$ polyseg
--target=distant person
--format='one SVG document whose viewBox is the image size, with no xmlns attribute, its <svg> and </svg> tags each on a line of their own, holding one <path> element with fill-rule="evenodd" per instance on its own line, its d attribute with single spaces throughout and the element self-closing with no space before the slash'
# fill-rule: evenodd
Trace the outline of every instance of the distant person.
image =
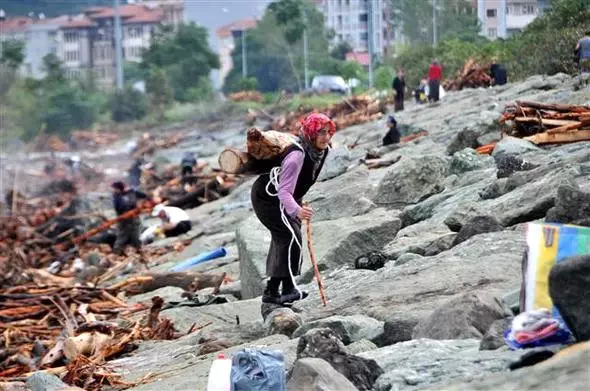
<svg viewBox="0 0 590 391">
<path fill-rule="evenodd" d="M 507 72 L 506 68 L 502 65 L 495 62 L 493 62 L 490 67 L 490 75 L 492 79 L 492 85 L 505 85 L 507 82 Z"/>
<path fill-rule="evenodd" d="M 414 90 L 414 94 L 415 102 L 419 104 L 427 103 L 428 99 L 426 95 L 427 80 L 423 78 L 420 82 L 419 86 Z"/>
<path fill-rule="evenodd" d="M 182 208 L 166 206 L 160 204 L 153 209 L 152 216 L 155 217 L 159 217 L 163 223 L 161 227 L 163 234 L 167 237 L 172 237 L 181 235 L 191 230 L 192 228 L 192 224 L 188 215 Z"/>
<path fill-rule="evenodd" d="M 181 174 L 183 178 L 187 177 L 192 175 L 194 171 L 194 167 L 197 165 L 197 161 L 193 153 L 191 152 L 185 152 L 181 160 Z"/>
<path fill-rule="evenodd" d="M 124 248 L 128 245 L 135 247 L 141 253 L 140 230 L 140 223 L 139 216 L 125 219 L 118 222 L 117 231 L 117 236 L 113 251 L 119 255 L 123 254 Z M 128 212 L 137 208 L 137 199 L 147 199 L 147 194 L 140 191 L 126 187 L 125 183 L 121 181 L 117 181 L 112 184 L 113 194 L 113 206 L 118 217 Z"/>
<path fill-rule="evenodd" d="M 435 59 L 430 66 L 428 73 L 429 93 L 429 102 L 435 102 L 439 101 L 440 87 L 440 83 L 442 79 L 442 67 L 436 59 Z"/>
<path fill-rule="evenodd" d="M 140 157 L 136 159 L 128 171 L 129 184 L 132 188 L 137 189 L 141 186 L 142 167 L 145 163 L 144 159 Z"/>
<path fill-rule="evenodd" d="M 574 52 L 578 61 L 578 65 L 581 73 L 586 73 L 590 72 L 590 31 L 586 32 L 584 37 L 579 40 L 575 48 Z"/>
<path fill-rule="evenodd" d="M 397 122 L 394 117 L 390 115 L 387 120 L 388 130 L 382 141 L 383 141 L 383 146 L 385 146 L 399 143 L 401 135 L 397 127 Z"/>
<path fill-rule="evenodd" d="M 394 78 L 392 83 L 392 87 L 395 92 L 395 98 L 394 109 L 397 113 L 397 111 L 402 111 L 404 108 L 405 81 L 404 77 L 405 74 L 403 69 L 399 69 L 396 76 Z"/>
</svg>

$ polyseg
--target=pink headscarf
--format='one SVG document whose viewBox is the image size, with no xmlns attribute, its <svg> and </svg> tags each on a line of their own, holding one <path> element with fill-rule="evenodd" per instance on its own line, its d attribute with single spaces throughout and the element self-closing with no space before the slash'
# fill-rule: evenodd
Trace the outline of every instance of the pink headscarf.
<svg viewBox="0 0 590 391">
<path fill-rule="evenodd" d="M 310 113 L 302 122 L 302 130 L 303 136 L 309 140 L 315 139 L 320 132 L 327 127 L 327 130 L 330 135 L 333 135 L 336 131 L 336 126 L 334 122 L 326 115 L 321 113 Z"/>
</svg>

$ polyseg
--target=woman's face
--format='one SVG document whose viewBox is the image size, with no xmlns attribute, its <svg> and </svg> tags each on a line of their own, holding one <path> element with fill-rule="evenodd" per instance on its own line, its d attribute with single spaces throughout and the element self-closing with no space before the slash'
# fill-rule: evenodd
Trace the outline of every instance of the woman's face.
<svg viewBox="0 0 590 391">
<path fill-rule="evenodd" d="M 323 150 L 327 148 L 331 139 L 332 135 L 328 130 L 329 129 L 325 128 L 320 131 L 315 139 L 314 145 L 316 149 L 321 150 Z"/>
</svg>

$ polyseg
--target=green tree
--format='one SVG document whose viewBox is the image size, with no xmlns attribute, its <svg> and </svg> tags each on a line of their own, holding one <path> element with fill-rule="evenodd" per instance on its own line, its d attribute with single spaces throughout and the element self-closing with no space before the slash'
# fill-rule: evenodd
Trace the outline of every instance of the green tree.
<svg viewBox="0 0 590 391">
<path fill-rule="evenodd" d="M 345 60 L 346 56 L 346 54 L 352 51 L 353 49 L 351 45 L 348 42 L 344 41 L 339 43 L 331 50 L 330 54 L 332 58 L 339 60 Z"/>
<path fill-rule="evenodd" d="M 375 70 L 374 84 L 376 89 L 382 90 L 386 90 L 391 88 L 393 79 L 395 74 L 393 68 L 386 66 L 382 66 Z"/>
<path fill-rule="evenodd" d="M 22 64 L 24 60 L 25 56 L 24 49 L 25 51 L 25 46 L 24 42 L 17 40 L 10 39 L 3 42 L 2 45 L 2 53 L 0 53 L 0 64 L 4 64 L 8 67 L 12 69 L 18 69 Z"/>
<path fill-rule="evenodd" d="M 128 122 L 141 119 L 147 114 L 149 106 L 146 95 L 130 86 L 126 86 L 122 91 L 117 91 L 112 95 L 110 104 L 111 106 L 112 119 L 116 122 Z"/>
<path fill-rule="evenodd" d="M 355 61 L 343 61 L 339 67 L 339 75 L 343 77 L 345 81 L 346 80 L 354 79 L 355 78 L 359 80 L 363 78 L 364 72 L 362 65 Z"/>
<path fill-rule="evenodd" d="M 150 70 L 149 76 L 146 81 L 146 90 L 150 98 L 152 107 L 153 107 L 157 110 L 159 119 L 163 120 L 166 107 L 172 103 L 173 99 L 173 93 L 166 71 L 160 68 L 155 67 Z"/>
<path fill-rule="evenodd" d="M 189 24 L 182 24 L 175 30 L 169 26 L 161 27 L 155 35 L 149 48 L 143 53 L 141 67 L 147 70 L 153 67 L 163 68 L 168 75 L 175 99 L 182 101 L 188 100 L 188 90 L 202 87 L 202 78 L 209 76 L 211 70 L 219 68 L 219 58 L 208 45 L 208 34 L 205 28 L 194 23 Z"/>
</svg>

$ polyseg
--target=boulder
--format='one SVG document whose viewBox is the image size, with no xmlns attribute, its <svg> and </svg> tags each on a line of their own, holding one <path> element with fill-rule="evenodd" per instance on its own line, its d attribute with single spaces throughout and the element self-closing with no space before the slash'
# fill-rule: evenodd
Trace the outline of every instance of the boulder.
<svg viewBox="0 0 590 391">
<path fill-rule="evenodd" d="M 326 221 L 312 222 L 312 234 L 313 246 L 320 270 L 330 269 L 346 265 L 352 266 L 356 258 L 371 251 L 380 250 L 385 244 L 393 239 L 401 226 L 401 222 L 395 213 L 382 209 L 376 209 L 364 215 Z M 300 281 L 304 283 L 310 282 L 314 276 L 313 268 L 309 262 L 304 262 Z M 304 243 L 305 254 L 307 251 L 307 243 Z"/>
<path fill-rule="evenodd" d="M 254 214 L 240 224 L 236 233 L 236 240 L 238 247 L 242 299 L 248 299 L 261 296 L 265 288 L 266 282 L 266 258 L 270 244 L 270 233 L 262 224 Z"/>
<path fill-rule="evenodd" d="M 468 389 L 474 391 L 535 391 L 540 389 L 553 390 L 567 389 L 568 390 L 583 391 L 588 389 L 588 362 L 590 362 L 590 350 L 588 346 L 573 345 L 571 349 L 566 349 L 553 357 L 536 365 L 509 372 L 495 374 L 478 379 L 457 379 L 451 384 L 447 385 L 444 389 L 448 391 L 462 391 Z"/>
<path fill-rule="evenodd" d="M 474 293 L 467 293 L 449 301 L 436 310 L 427 318 L 419 322 L 416 326 L 412 334 L 413 339 L 425 338 L 442 340 L 449 339 L 459 339 L 482 338 L 493 322 L 498 319 L 502 319 L 504 315 L 503 309 L 493 299 Z"/>
<path fill-rule="evenodd" d="M 346 147 L 342 146 L 333 148 L 330 150 L 318 179 L 319 182 L 335 178 L 343 174 L 348 170 L 350 166 L 358 164 L 358 158 L 355 160 L 355 154 Z"/>
<path fill-rule="evenodd" d="M 427 198 L 444 190 L 443 182 L 448 173 L 449 165 L 447 159 L 434 155 L 427 155 L 419 157 L 404 157 L 384 177 L 379 185 L 374 201 L 376 204 L 387 204 L 391 207 L 403 207 L 408 205 L 415 204 Z"/>
<path fill-rule="evenodd" d="M 328 181 L 316 183 L 306 195 L 305 199 L 309 202 L 314 211 L 313 222 L 336 219 L 364 214 L 377 207 L 368 199 L 374 191 L 369 181 L 369 170 L 364 167 L 358 167 L 338 177 Z"/>
<path fill-rule="evenodd" d="M 590 282 L 590 255 L 582 255 L 568 258 L 555 265 L 551 270 L 549 277 L 549 293 L 554 304 L 557 308 L 568 326 L 578 341 L 586 341 L 590 340 L 590 304 L 587 298 L 588 287 Z"/>
<path fill-rule="evenodd" d="M 481 133 L 469 128 L 465 128 L 455 134 L 452 139 L 448 146 L 446 151 L 448 155 L 452 155 L 467 148 L 475 148 L 479 147 L 478 138 Z"/>
<path fill-rule="evenodd" d="M 407 341 L 412 339 L 412 334 L 413 330 L 418 323 L 418 319 L 412 318 L 406 318 L 394 316 L 385 321 L 383 334 L 376 339 L 376 343 L 381 347 L 392 345 L 401 342 Z"/>
<path fill-rule="evenodd" d="M 590 193 L 583 192 L 576 187 L 567 185 L 558 187 L 555 199 L 555 206 L 548 211 L 545 221 L 566 224 L 584 225 L 588 227 L 590 219 Z"/>
<path fill-rule="evenodd" d="M 544 151 L 532 143 L 526 140 L 514 137 L 508 136 L 504 136 L 496 145 L 492 154 L 494 158 L 501 155 L 520 155 L 531 151 L 535 152 Z"/>
<path fill-rule="evenodd" d="M 0 382 L 0 391 L 30 391 L 29 387 L 28 389 L 25 383 L 21 382 Z"/>
<path fill-rule="evenodd" d="M 386 244 L 382 251 L 389 259 L 396 259 L 406 253 L 418 254 L 423 256 L 428 255 L 435 255 L 450 248 L 453 240 L 454 234 L 443 224 L 436 224 L 427 220 L 406 227 L 400 230 L 392 241 Z M 453 237 L 449 237 L 451 233 Z"/>
<path fill-rule="evenodd" d="M 27 379 L 26 384 L 27 388 L 32 391 L 60 391 L 66 389 L 72 389 L 67 384 L 62 381 L 56 376 L 48 373 L 42 372 L 35 372 Z M 74 390 L 82 390 L 76 387 L 73 387 Z"/>
<path fill-rule="evenodd" d="M 494 160 L 497 168 L 497 178 L 504 178 L 508 177 L 514 173 L 520 171 L 528 171 L 534 169 L 538 167 L 538 165 L 533 164 L 516 155 L 505 154 L 501 154 L 496 156 Z"/>
<path fill-rule="evenodd" d="M 474 217 L 467 221 L 461 228 L 457 235 L 454 239 L 453 246 L 463 242 L 475 235 L 484 233 L 501 231 L 505 228 L 502 225 L 498 220 L 491 216 L 482 215 Z"/>
<path fill-rule="evenodd" d="M 362 315 L 353 315 L 351 316 L 334 316 L 306 323 L 300 327 L 293 333 L 293 337 L 300 337 L 312 329 L 323 328 L 328 328 L 335 332 L 341 341 L 346 345 L 364 339 L 372 340 L 383 333 L 383 323 L 375 319 Z"/>
<path fill-rule="evenodd" d="M 416 259 L 419 259 L 423 257 L 422 255 L 411 253 L 405 253 L 401 255 L 395 260 L 395 266 L 400 266 Z"/>
<path fill-rule="evenodd" d="M 311 357 L 324 359 L 343 375 L 359 390 L 371 390 L 376 380 L 383 372 L 381 368 L 376 364 L 374 360 L 362 358 L 358 356 L 348 354 L 336 333 L 329 328 L 311 330 L 300 338 L 297 349 L 297 358 L 299 359 Z"/>
<path fill-rule="evenodd" d="M 479 155 L 474 149 L 466 148 L 453 154 L 450 165 L 450 173 L 459 175 L 469 171 L 479 170 L 491 167 L 494 165 L 494 159 L 486 155 Z"/>
<path fill-rule="evenodd" d="M 360 357 L 375 360 L 383 369 L 386 373 L 379 377 L 374 387 L 376 391 L 429 389 L 434 390 L 446 389 L 440 385 L 451 381 L 460 381 L 468 382 L 494 372 L 504 372 L 511 361 L 518 357 L 519 353 L 508 351 L 478 351 L 479 341 L 471 339 L 461 340 L 440 340 L 418 339 L 404 342 L 359 354 Z M 464 386 L 463 390 L 472 388 L 468 386 Z"/>
<path fill-rule="evenodd" d="M 506 346 L 504 339 L 504 332 L 511 324 L 513 318 L 502 318 L 494 321 L 490 326 L 488 330 L 484 335 L 481 341 L 479 349 L 482 350 L 495 350 L 500 348 Z"/>
<path fill-rule="evenodd" d="M 376 349 L 378 348 L 376 344 L 368 340 L 364 339 L 361 340 L 356 342 L 351 343 L 351 344 L 346 346 L 345 348 L 348 353 L 354 355 L 364 352 Z"/>
<path fill-rule="evenodd" d="M 296 330 L 302 326 L 303 322 L 300 316 L 291 309 L 286 307 L 281 307 L 275 309 L 266 316 L 264 318 L 264 324 L 266 335 L 279 334 L 286 335 L 290 337 Z"/>
<path fill-rule="evenodd" d="M 306 358 L 296 361 L 289 380 L 287 384 L 287 389 L 301 391 L 356 391 L 357 389 L 347 378 L 333 368 L 329 363 L 322 359 L 318 358 Z"/>
</svg>

